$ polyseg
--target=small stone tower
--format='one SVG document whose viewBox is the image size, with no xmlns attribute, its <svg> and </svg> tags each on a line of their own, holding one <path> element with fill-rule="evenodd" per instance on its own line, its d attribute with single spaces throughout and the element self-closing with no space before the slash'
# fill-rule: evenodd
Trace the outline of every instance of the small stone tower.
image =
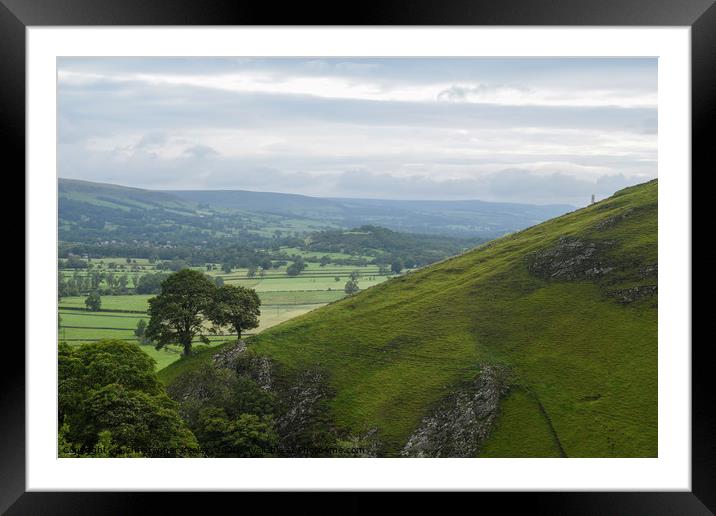
<svg viewBox="0 0 716 516">
<path fill-rule="evenodd" d="M 594 204 L 595 202 L 595 196 L 593 193 L 591 196 L 591 203 L 589 204 Z"/>
</svg>

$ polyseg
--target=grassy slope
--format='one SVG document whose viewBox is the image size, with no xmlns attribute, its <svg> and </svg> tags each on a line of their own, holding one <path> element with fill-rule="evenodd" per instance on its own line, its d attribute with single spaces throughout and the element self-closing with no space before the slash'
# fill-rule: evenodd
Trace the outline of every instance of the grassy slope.
<svg viewBox="0 0 716 516">
<path fill-rule="evenodd" d="M 482 452 L 484 456 L 558 456 L 560 443 L 567 456 L 657 456 L 657 311 L 654 297 L 624 306 L 606 295 L 607 289 L 634 285 L 636 267 L 657 262 L 657 185 L 655 181 L 622 191 L 607 200 L 506 237 L 458 257 L 387 282 L 277 326 L 259 336 L 253 348 L 294 369 L 317 364 L 328 370 L 337 394 L 331 403 L 337 424 L 358 432 L 377 425 L 388 454 L 397 454 L 424 414 L 459 381 L 474 377 L 481 363 L 498 362 L 510 364 L 517 387 L 504 402 L 496 429 Z M 618 284 L 607 285 L 586 281 L 545 281 L 528 273 L 525 254 L 551 245 L 567 234 L 591 240 L 617 240 L 609 255 L 626 268 Z M 596 231 L 595 224 L 636 206 L 630 217 L 606 230 Z M 180 374 L 178 368 L 167 374 Z"/>
</svg>

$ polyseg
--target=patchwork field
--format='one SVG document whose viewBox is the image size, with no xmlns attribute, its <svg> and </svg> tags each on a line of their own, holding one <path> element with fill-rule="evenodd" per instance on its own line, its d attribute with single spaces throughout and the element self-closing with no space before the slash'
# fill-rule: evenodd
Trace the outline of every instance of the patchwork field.
<svg viewBox="0 0 716 516">
<path fill-rule="evenodd" d="M 298 276 L 288 276 L 285 272 L 285 266 L 272 270 L 261 277 L 247 278 L 248 269 L 235 269 L 229 274 L 214 270 L 207 273 L 210 277 L 220 277 L 227 283 L 256 289 L 262 301 L 261 314 L 259 327 L 246 334 L 251 335 L 345 297 L 344 286 L 352 272 L 357 271 L 359 275 L 359 286 L 363 289 L 385 281 L 389 277 L 378 274 L 378 266 L 355 266 L 329 265 L 322 267 L 315 263 L 309 263 L 304 271 Z M 147 321 L 148 300 L 154 295 L 127 295 L 102 295 L 100 311 L 92 312 L 86 310 L 85 296 L 63 297 L 59 303 L 59 318 L 58 339 L 72 345 L 76 345 L 108 338 L 137 342 L 134 332 L 140 320 Z M 171 346 L 158 351 L 151 345 L 142 345 L 142 349 L 156 360 L 159 371 L 179 358 L 181 350 L 178 346 Z M 104 258 L 101 266 L 97 263 L 97 270 L 107 271 L 103 268 L 112 263 L 119 265 L 126 263 L 125 259 Z M 138 266 L 145 268 L 140 274 L 157 272 L 147 261 L 138 259 Z M 212 345 L 227 341 L 229 335 L 209 336 Z M 195 344 L 201 344 L 200 340 L 196 339 Z"/>
</svg>

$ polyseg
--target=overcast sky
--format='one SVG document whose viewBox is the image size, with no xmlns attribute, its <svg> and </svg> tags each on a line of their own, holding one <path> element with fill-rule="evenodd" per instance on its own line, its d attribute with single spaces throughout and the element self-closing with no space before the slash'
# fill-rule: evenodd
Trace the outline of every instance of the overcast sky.
<svg viewBox="0 0 716 516">
<path fill-rule="evenodd" d="M 59 176 L 154 189 L 238 189 L 298 193 L 319 196 L 412 199 L 476 199 L 513 202 L 586 204 L 592 192 L 601 198 L 621 188 L 657 177 L 657 59 L 375 58 L 297 58 L 275 59 L 211 58 L 58 58 L 58 156 Z"/>
</svg>

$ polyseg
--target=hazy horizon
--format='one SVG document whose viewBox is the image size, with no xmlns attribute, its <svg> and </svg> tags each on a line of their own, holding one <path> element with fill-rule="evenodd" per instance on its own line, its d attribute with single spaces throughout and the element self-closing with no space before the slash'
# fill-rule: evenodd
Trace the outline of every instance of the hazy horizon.
<svg viewBox="0 0 716 516">
<path fill-rule="evenodd" d="M 657 177 L 657 60 L 652 58 L 91 58 L 59 58 L 58 63 L 58 168 L 60 177 L 157 190 L 238 190 L 307 195 L 312 197 L 442 201 L 459 200 L 584 206 L 593 194 L 602 199 L 619 189 Z"/>
<path fill-rule="evenodd" d="M 146 188 L 130 184 L 116 183 L 107 183 L 82 179 L 63 177 L 58 177 L 58 179 L 69 180 L 84 181 L 128 188 L 142 189 L 148 191 L 163 192 L 200 191 L 224 192 L 239 191 L 244 192 L 274 194 L 287 195 L 293 195 L 327 200 L 336 199 L 349 200 L 349 199 L 406 202 L 473 202 L 471 201 L 483 202 L 513 204 L 523 204 L 539 206 L 558 205 L 577 207 L 568 203 L 521 203 L 509 201 L 487 201 L 477 198 L 452 199 L 446 198 L 435 198 L 429 199 L 425 198 L 407 199 L 364 197 L 352 196 L 354 197 L 330 196 L 325 196 L 313 195 L 291 192 L 282 192 L 263 190 L 255 190 L 235 188 L 228 187 L 224 188 Z"/>
</svg>

